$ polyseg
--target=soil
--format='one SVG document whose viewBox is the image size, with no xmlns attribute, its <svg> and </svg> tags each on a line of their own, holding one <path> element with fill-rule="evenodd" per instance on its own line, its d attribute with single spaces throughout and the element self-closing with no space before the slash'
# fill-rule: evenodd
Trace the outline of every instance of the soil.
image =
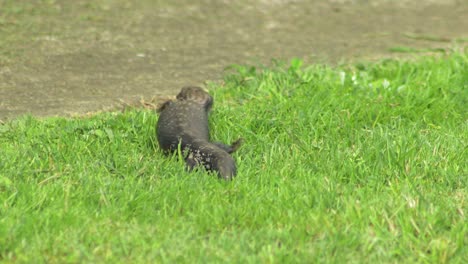
<svg viewBox="0 0 468 264">
<path fill-rule="evenodd" d="M 466 48 L 468 33 L 468 1 L 458 0 L 391 1 L 387 0 L 369 1 L 335 0 L 319 1 L 297 0 L 263 0 L 223 1 L 218 0 L 136 1 L 114 0 L 107 1 L 37 1 L 41 3 L 24 8 L 12 15 L 1 16 L 2 4 L 0 0 L 0 27 L 12 27 L 13 34 L 0 58 L 0 121 L 29 113 L 37 116 L 70 115 L 110 109 L 141 100 L 149 102 L 153 99 L 176 94 L 185 85 L 203 85 L 208 81 L 221 81 L 226 67 L 233 64 L 269 65 L 273 58 L 287 61 L 295 56 L 309 63 L 337 63 L 361 60 L 370 61 L 409 54 L 391 52 L 399 47 L 409 47 L 416 50 Z"/>
</svg>

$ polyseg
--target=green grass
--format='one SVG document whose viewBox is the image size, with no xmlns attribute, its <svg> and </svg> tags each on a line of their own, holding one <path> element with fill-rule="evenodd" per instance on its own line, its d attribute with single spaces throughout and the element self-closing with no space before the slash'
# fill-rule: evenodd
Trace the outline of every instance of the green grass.
<svg viewBox="0 0 468 264">
<path fill-rule="evenodd" d="M 467 143 L 468 55 L 457 53 L 440 58 L 427 57 L 411 62 L 389 60 L 376 64 L 363 64 L 333 68 L 319 65 L 303 67 L 298 59 L 289 64 L 268 69 L 234 66 L 235 73 L 227 75 L 224 87 L 212 91 L 216 103 L 210 118 L 213 139 L 230 143 L 241 135 L 246 143 L 234 156 L 238 165 L 238 177 L 228 183 L 202 171 L 186 173 L 182 162 L 175 157 L 164 157 L 154 140 L 157 116 L 149 110 L 135 109 L 123 112 L 103 113 L 91 117 L 42 119 L 26 116 L 0 124 L 0 263 L 97 263 L 207 262 L 272 263 L 306 262 L 375 263 L 463 263 L 467 258 Z"/>
</svg>

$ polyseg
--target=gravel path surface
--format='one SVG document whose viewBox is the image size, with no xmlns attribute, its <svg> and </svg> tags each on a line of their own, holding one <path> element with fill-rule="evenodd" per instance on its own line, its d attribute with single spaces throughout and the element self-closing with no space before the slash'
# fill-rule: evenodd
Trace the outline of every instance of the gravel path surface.
<svg viewBox="0 0 468 264">
<path fill-rule="evenodd" d="M 154 97 L 173 95 L 184 85 L 203 85 L 206 80 L 220 80 L 226 67 L 232 64 L 269 64 L 272 58 L 287 60 L 297 56 L 309 63 L 333 63 L 357 60 L 374 60 L 386 57 L 408 55 L 390 51 L 401 46 L 417 49 L 432 49 L 463 48 L 467 46 L 468 28 L 468 1 L 445 0 L 409 1 L 348 1 L 344 0 L 312 1 L 291 0 L 197 1 L 180 0 L 176 1 L 144 1 L 112 0 L 100 5 L 90 1 L 57 1 L 21 6 L 20 12 L 13 12 L 20 4 L 11 4 L 0 9 L 12 11 L 0 15 L 0 36 L 10 30 L 9 38 L 4 38 L 0 60 L 0 121 L 28 113 L 41 116 L 78 114 L 114 108 L 123 102 L 134 102 L 142 98 L 149 100 Z"/>
</svg>

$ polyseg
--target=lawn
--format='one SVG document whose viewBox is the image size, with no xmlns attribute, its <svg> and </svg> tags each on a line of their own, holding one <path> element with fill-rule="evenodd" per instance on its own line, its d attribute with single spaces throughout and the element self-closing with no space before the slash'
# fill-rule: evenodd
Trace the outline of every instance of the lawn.
<svg viewBox="0 0 468 264">
<path fill-rule="evenodd" d="M 165 157 L 155 141 L 155 125 L 158 117 L 152 110 L 140 109 L 100 113 L 91 116 L 38 118 L 25 116 L 0 124 L 0 263 L 149 263 L 166 262 L 189 263 L 220 262 L 259 263 L 331 262 L 344 263 L 466 263 L 468 238 L 467 209 L 468 54 L 463 52 L 433 57 L 422 57 L 410 61 L 388 60 L 372 64 L 366 63 L 340 66 L 304 65 L 298 60 L 268 68 L 233 66 L 222 84 L 212 84 L 208 87 L 215 101 L 210 120 L 213 140 L 227 142 L 243 137 L 245 144 L 233 155 L 238 165 L 238 175 L 233 181 L 225 181 L 201 170 L 189 173 L 177 156 Z"/>
</svg>

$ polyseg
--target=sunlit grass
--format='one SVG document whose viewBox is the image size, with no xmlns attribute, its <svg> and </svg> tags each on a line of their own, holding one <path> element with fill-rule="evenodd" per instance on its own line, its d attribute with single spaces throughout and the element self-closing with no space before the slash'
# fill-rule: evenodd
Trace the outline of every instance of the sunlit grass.
<svg viewBox="0 0 468 264">
<path fill-rule="evenodd" d="M 238 176 L 230 183 L 202 171 L 187 173 L 181 160 L 163 155 L 154 140 L 157 115 L 151 111 L 138 109 L 79 118 L 38 118 L 25 116 L 0 125 L 0 261 L 25 263 L 38 262 L 94 262 L 125 263 L 230 261 L 243 262 L 407 262 L 462 263 L 467 257 L 467 186 L 467 124 L 468 59 L 466 54 L 454 54 L 440 59 L 422 58 L 416 62 L 388 61 L 335 68 L 320 65 L 302 66 L 299 60 L 275 68 L 233 67 L 236 71 L 226 77 L 224 87 L 211 87 L 216 102 L 210 118 L 213 140 L 230 142 L 242 136 L 246 143 L 233 155 L 238 165 Z"/>
</svg>

